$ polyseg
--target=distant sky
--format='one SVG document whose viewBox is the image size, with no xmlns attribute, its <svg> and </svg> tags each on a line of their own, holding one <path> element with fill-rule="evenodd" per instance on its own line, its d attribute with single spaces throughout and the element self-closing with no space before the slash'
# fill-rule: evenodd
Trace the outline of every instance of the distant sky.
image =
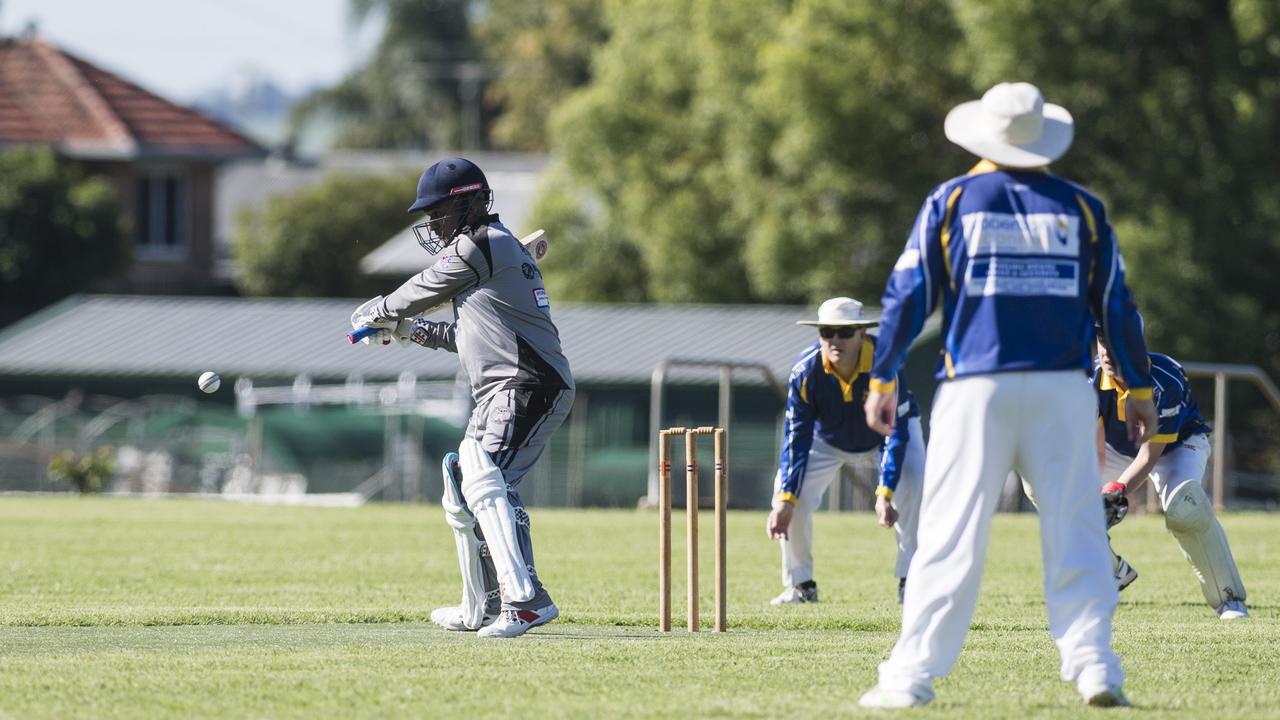
<svg viewBox="0 0 1280 720">
<path fill-rule="evenodd" d="M 354 32 L 348 19 L 349 0 L 0 0 L 0 35 L 18 35 L 30 20 L 36 22 L 40 35 L 51 43 L 174 101 L 189 101 L 211 88 L 232 87 L 255 75 L 265 76 L 294 92 L 320 84 L 331 84 L 366 58 L 381 34 L 376 18 Z"/>
</svg>

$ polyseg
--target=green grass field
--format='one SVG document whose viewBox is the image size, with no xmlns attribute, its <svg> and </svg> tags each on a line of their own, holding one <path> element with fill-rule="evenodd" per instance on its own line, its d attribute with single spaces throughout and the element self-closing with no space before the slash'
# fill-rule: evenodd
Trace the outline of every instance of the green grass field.
<svg viewBox="0 0 1280 720">
<path fill-rule="evenodd" d="M 370 506 L 358 509 L 267 508 L 204 501 L 0 497 L 0 718 L 300 717 L 838 717 L 885 715 L 856 707 L 897 634 L 892 537 L 867 514 L 821 515 L 816 529 L 821 605 L 772 609 L 766 601 L 778 591 L 778 548 L 763 537 L 763 512 L 730 515 L 729 634 L 656 632 L 656 517 L 653 512 L 532 510 L 540 573 L 562 609 L 561 619 L 518 640 L 496 641 L 441 630 L 428 623 L 430 609 L 456 601 L 458 582 L 452 539 L 435 506 Z M 1035 516 L 998 515 L 981 600 L 964 654 L 952 675 L 936 684 L 936 702 L 916 714 L 944 717 L 1076 717 L 1083 713 L 1138 713 L 1145 717 L 1280 717 L 1280 602 L 1280 515 L 1228 514 L 1223 519 L 1249 590 L 1252 619 L 1224 624 L 1204 605 L 1189 569 L 1158 517 L 1130 517 L 1115 533 L 1117 547 L 1139 570 L 1142 578 L 1124 593 L 1116 622 L 1116 647 L 1124 659 L 1134 711 L 1084 709 L 1072 687 L 1058 680 L 1056 653 L 1046 627 Z M 683 626 L 683 537 L 675 538 L 676 625 Z M 704 518 L 704 617 L 711 613 L 710 523 Z"/>
</svg>

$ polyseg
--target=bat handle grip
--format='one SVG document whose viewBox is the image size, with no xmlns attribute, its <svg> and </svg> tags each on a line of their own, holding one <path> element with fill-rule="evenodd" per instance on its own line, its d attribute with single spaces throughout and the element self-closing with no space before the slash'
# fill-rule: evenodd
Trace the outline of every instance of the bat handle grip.
<svg viewBox="0 0 1280 720">
<path fill-rule="evenodd" d="M 359 342 L 363 339 L 379 331 L 381 328 L 369 326 L 363 326 L 348 333 L 347 337 L 349 344 L 355 344 Z"/>
</svg>

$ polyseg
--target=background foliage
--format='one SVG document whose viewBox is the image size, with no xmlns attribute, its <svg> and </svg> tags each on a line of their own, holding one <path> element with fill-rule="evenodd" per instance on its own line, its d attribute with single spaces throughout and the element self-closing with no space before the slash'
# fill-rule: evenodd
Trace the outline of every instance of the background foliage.
<svg viewBox="0 0 1280 720">
<path fill-rule="evenodd" d="M 0 325 L 75 292 L 95 280 L 106 278 L 125 268 L 130 260 L 132 245 L 124 229 L 109 180 L 99 177 L 85 177 L 74 164 L 60 163 L 50 148 L 42 147 L 14 148 L 0 152 L 0 295 L 5 299 L 0 311 Z"/>
<path fill-rule="evenodd" d="M 245 295 L 311 297 L 354 297 L 371 294 L 372 289 L 359 271 L 359 260 L 379 243 L 407 227 L 412 219 L 404 213 L 409 203 L 404 194 L 416 184 L 416 174 L 383 176 L 337 175 L 296 194 L 274 198 L 261 207 L 248 209 L 238 219 L 232 247 L 241 268 L 237 286 Z"/>
<path fill-rule="evenodd" d="M 1030 80 L 1077 118 L 1076 143 L 1054 170 L 1089 187 L 1107 202 L 1155 348 L 1198 359 L 1261 363 L 1280 375 L 1280 286 L 1271 279 L 1280 262 L 1280 144 L 1280 6 L 1272 0 L 1104 0 L 1061 7 L 1027 0 L 907 0 L 886 4 L 820 0 L 605 0 L 445 0 L 424 5 L 404 0 L 356 0 L 358 13 L 385 12 L 392 21 L 375 60 L 334 91 L 362 98 L 347 105 L 351 142 L 439 148 L 457 147 L 456 90 L 413 73 L 429 57 L 485 64 L 483 147 L 551 152 L 554 161 L 533 219 L 561 244 L 544 269 L 554 295 L 571 300 L 690 302 L 814 302 L 837 293 L 875 302 L 922 198 L 937 183 L 966 171 L 974 159 L 942 137 L 942 119 L 949 108 L 1004 80 Z"/>
</svg>

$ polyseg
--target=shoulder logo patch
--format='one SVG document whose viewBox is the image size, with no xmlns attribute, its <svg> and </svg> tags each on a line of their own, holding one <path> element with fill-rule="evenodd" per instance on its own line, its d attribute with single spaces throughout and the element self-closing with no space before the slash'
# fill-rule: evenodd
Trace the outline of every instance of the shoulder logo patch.
<svg viewBox="0 0 1280 720">
<path fill-rule="evenodd" d="M 536 306 L 542 308 L 549 308 L 549 298 L 544 288 L 533 288 L 533 295 Z"/>
</svg>

